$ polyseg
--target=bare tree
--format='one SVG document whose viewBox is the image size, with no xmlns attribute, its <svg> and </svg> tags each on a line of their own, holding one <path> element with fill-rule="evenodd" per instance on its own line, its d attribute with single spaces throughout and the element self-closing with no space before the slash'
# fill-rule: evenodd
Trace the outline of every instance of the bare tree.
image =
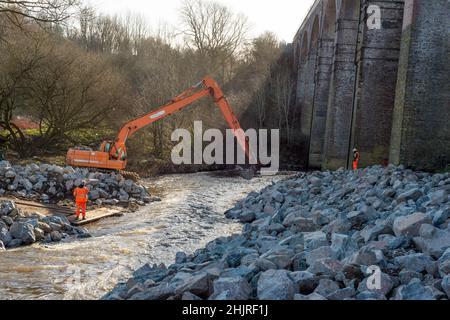
<svg viewBox="0 0 450 320">
<path fill-rule="evenodd" d="M 78 0 L 0 0 L 0 13 L 11 23 L 17 26 L 22 26 L 26 20 L 30 20 L 41 25 L 44 24 L 58 24 L 68 19 L 72 14 L 70 9 L 80 2 Z"/>
<path fill-rule="evenodd" d="M 151 34 L 142 16 L 134 14 L 110 16 L 100 14 L 90 7 L 77 8 L 77 21 L 70 19 L 71 7 L 78 0 L 42 0 L 8 1 L 0 0 L 0 39 L 7 40 L 0 43 L 0 133 L 21 156 L 28 156 L 43 149 L 64 152 L 67 148 L 66 143 L 75 144 L 82 143 L 86 131 L 91 138 L 84 141 L 100 140 L 115 133 L 124 122 L 153 110 L 195 83 L 206 74 L 211 74 L 220 82 L 239 117 L 249 116 L 249 127 L 257 125 L 261 128 L 280 127 L 288 141 L 293 134 L 293 119 L 290 100 L 291 80 L 282 55 L 284 49 L 274 34 L 266 33 L 251 41 L 247 41 L 248 22 L 245 17 L 216 2 L 209 0 L 185 0 L 180 10 L 181 28 L 185 43 L 178 41 L 176 32 L 164 24 Z M 153 125 L 147 130 L 142 130 L 129 143 L 130 153 L 137 162 L 155 155 L 163 162 L 168 162 L 173 144 L 170 140 L 170 133 L 176 128 L 192 129 L 193 119 L 203 119 L 205 127 L 225 128 L 226 124 L 213 102 L 205 99 L 194 106 Z M 28 131 L 17 128 L 12 120 L 17 116 L 24 116 L 39 124 L 39 130 Z M 3 23 L 20 28 L 2 28 Z M 52 25 L 68 29 L 62 31 Z M 64 25 L 60 21 L 70 21 Z"/>
<path fill-rule="evenodd" d="M 272 89 L 273 93 L 273 99 L 277 108 L 279 119 L 278 118 L 279 123 L 278 127 L 285 130 L 285 136 L 288 146 L 291 142 L 291 132 L 293 121 L 291 121 L 292 114 L 291 113 L 291 108 L 292 104 L 291 97 L 291 93 L 295 84 L 291 76 L 291 72 L 286 66 L 282 64 L 279 69 L 273 77 Z"/>
<path fill-rule="evenodd" d="M 97 54 L 86 53 L 69 43 L 57 43 L 52 38 L 45 50 L 45 58 L 33 72 L 26 101 L 26 106 L 30 114 L 40 122 L 40 136 L 34 145 L 54 145 L 70 139 L 70 134 L 84 129 L 95 127 L 100 129 L 112 121 L 115 116 L 123 114 L 124 101 L 127 96 L 127 84 L 118 73 L 113 71 L 110 65 Z"/>
<path fill-rule="evenodd" d="M 241 14 L 235 14 L 227 7 L 217 2 L 206 0 L 185 0 L 180 10 L 180 16 L 183 27 L 182 33 L 184 34 L 187 46 L 198 51 L 204 61 L 204 63 L 209 70 L 205 70 L 209 73 L 217 73 L 224 79 L 231 59 L 239 53 L 245 42 L 249 28 L 247 18 Z"/>
<path fill-rule="evenodd" d="M 32 42 L 22 36 L 19 32 L 8 33 L 11 39 L 0 46 L 0 83 L 0 128 L 3 130 L 4 138 L 9 141 L 11 147 L 21 155 L 26 155 L 26 138 L 25 134 L 19 127 L 14 124 L 13 119 L 16 112 L 21 109 L 24 110 L 24 96 L 28 90 L 29 81 L 32 73 L 43 59 L 42 50 L 42 39 L 38 37 Z"/>
</svg>

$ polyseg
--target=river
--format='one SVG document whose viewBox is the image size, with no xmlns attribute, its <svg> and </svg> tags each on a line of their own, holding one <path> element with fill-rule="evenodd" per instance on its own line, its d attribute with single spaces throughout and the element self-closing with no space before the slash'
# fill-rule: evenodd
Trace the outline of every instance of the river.
<svg viewBox="0 0 450 320">
<path fill-rule="evenodd" d="M 93 237 L 85 240 L 68 240 L 57 244 L 47 245 L 38 244 L 0 253 L 0 299 L 99 299 L 119 282 L 129 279 L 132 272 L 147 263 L 169 265 L 174 262 L 175 254 L 180 251 L 191 253 L 218 237 L 231 235 L 242 231 L 242 225 L 226 219 L 223 213 L 251 191 L 257 191 L 286 176 L 258 177 L 250 181 L 237 177 L 219 176 L 213 173 L 196 173 L 198 174 L 170 175 L 144 181 L 151 191 L 162 198 L 162 202 L 153 203 L 134 213 L 127 213 L 121 217 L 106 219 L 88 227 Z"/>
</svg>

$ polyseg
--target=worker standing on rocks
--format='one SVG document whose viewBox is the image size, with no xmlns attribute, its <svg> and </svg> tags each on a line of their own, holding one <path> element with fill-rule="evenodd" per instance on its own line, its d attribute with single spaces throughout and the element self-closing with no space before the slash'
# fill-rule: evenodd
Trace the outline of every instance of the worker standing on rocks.
<svg viewBox="0 0 450 320">
<path fill-rule="evenodd" d="M 75 214 L 76 214 L 78 220 L 80 220 L 80 210 L 82 213 L 83 220 L 86 220 L 86 205 L 88 201 L 88 197 L 89 189 L 86 187 L 84 182 L 82 182 L 79 187 L 75 188 L 73 194 L 75 198 L 76 204 L 76 210 Z"/>
<path fill-rule="evenodd" d="M 358 170 L 359 163 L 360 159 L 360 155 L 359 150 L 355 148 L 353 151 L 353 170 Z"/>
</svg>

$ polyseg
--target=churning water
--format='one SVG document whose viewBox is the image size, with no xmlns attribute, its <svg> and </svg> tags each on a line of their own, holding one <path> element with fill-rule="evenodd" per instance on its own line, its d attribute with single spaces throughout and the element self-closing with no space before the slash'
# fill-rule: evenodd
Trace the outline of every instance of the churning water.
<svg viewBox="0 0 450 320">
<path fill-rule="evenodd" d="M 162 198 L 162 202 L 152 204 L 134 213 L 127 213 L 122 217 L 106 219 L 88 227 L 93 237 L 89 239 L 68 241 L 53 245 L 36 245 L 0 253 L 0 299 L 98 299 L 113 288 L 118 282 L 128 279 L 132 272 L 146 263 L 171 265 L 178 250 L 191 253 L 216 238 L 241 232 L 242 225 L 226 219 L 223 213 L 251 191 L 258 191 L 268 185 L 283 178 L 279 176 L 273 177 L 258 177 L 250 181 L 237 177 L 220 177 L 214 174 L 199 173 L 195 174 L 165 176 L 145 181 L 151 190 Z"/>
</svg>

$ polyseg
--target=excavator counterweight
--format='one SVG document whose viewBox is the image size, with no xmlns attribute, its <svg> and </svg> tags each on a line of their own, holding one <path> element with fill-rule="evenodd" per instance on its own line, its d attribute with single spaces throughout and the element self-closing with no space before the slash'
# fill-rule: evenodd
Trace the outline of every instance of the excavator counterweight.
<svg viewBox="0 0 450 320">
<path fill-rule="evenodd" d="M 213 98 L 221 111 L 226 121 L 236 137 L 239 145 L 243 149 L 249 160 L 253 159 L 246 138 L 237 118 L 233 112 L 230 106 L 218 84 L 211 77 L 205 77 L 200 83 L 187 90 L 173 99 L 166 105 L 139 118 L 129 122 L 122 127 L 114 141 L 104 141 L 97 152 L 91 149 L 81 148 L 74 148 L 69 150 L 67 154 L 67 164 L 75 167 L 94 168 L 112 170 L 124 170 L 127 165 L 127 159 L 126 142 L 134 133 L 143 128 L 178 112 L 195 102 L 209 95 Z"/>
</svg>

